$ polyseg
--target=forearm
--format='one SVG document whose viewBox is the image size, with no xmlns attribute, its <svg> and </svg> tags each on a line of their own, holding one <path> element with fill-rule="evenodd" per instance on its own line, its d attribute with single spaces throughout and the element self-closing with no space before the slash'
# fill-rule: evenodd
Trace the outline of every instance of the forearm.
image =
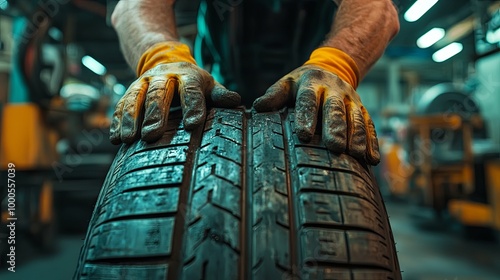
<svg viewBox="0 0 500 280">
<path fill-rule="evenodd" d="M 338 0 L 339 6 L 337 14 L 333 23 L 331 31 L 323 45 L 340 49 L 349 55 L 356 63 L 358 67 L 360 75 L 360 80 L 364 77 L 374 63 L 380 58 L 391 39 L 396 35 L 399 30 L 399 23 L 397 11 L 391 0 Z"/>
<path fill-rule="evenodd" d="M 167 41 L 178 41 L 173 6 L 175 0 L 123 0 L 118 3 L 112 15 L 112 23 L 118 35 L 121 48 L 127 62 L 131 68 L 135 70 L 142 54 L 154 44 Z"/>
</svg>

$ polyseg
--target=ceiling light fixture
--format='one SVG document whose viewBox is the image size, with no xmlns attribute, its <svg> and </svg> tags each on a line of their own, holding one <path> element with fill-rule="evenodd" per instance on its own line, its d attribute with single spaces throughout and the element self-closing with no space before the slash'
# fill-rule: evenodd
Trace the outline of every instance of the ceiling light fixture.
<svg viewBox="0 0 500 280">
<path fill-rule="evenodd" d="M 7 0 L 0 0 L 0 9 L 3 10 L 7 10 L 8 6 L 9 8 L 9 2 L 8 4 Z"/>
<path fill-rule="evenodd" d="M 114 93 L 118 95 L 122 95 L 126 92 L 127 88 L 123 85 L 118 83 L 114 85 L 113 88 Z"/>
<path fill-rule="evenodd" d="M 432 55 L 432 59 L 436 62 L 443 62 L 459 53 L 463 50 L 463 46 L 462 44 L 457 42 L 454 42 L 450 44 L 437 51 Z"/>
<path fill-rule="evenodd" d="M 92 71 L 98 75 L 102 75 L 106 74 L 107 70 L 106 67 L 92 57 L 87 55 L 82 58 L 82 64 Z"/>
<path fill-rule="evenodd" d="M 414 22 L 418 20 L 420 18 L 431 8 L 439 1 L 437 0 L 417 0 L 407 11 L 404 15 L 404 19 L 409 22 Z"/>
<path fill-rule="evenodd" d="M 423 48 L 427 48 L 431 46 L 440 40 L 445 36 L 445 30 L 441 28 L 434 28 L 429 31 L 420 37 L 416 42 L 418 47 Z"/>
</svg>

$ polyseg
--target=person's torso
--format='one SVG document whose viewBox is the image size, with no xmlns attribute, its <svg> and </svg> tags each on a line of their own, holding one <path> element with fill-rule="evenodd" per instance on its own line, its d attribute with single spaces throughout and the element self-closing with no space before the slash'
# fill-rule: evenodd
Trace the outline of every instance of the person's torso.
<svg viewBox="0 0 500 280">
<path fill-rule="evenodd" d="M 204 56 L 204 64 L 212 64 L 212 73 L 228 87 L 239 92 L 243 97 L 245 105 L 250 105 L 253 100 L 264 93 L 266 89 L 284 75 L 305 62 L 312 51 L 319 46 L 330 29 L 336 7 L 332 0 L 229 0 L 225 1 L 217 0 L 201 0 L 198 25 L 205 24 L 201 28 L 206 34 L 202 34 L 197 39 L 203 41 L 196 44 Z"/>
</svg>

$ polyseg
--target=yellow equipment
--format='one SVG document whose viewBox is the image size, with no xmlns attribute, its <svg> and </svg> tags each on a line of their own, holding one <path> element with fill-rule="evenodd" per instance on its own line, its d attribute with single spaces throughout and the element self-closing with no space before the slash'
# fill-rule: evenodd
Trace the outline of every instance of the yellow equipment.
<svg viewBox="0 0 500 280">
<path fill-rule="evenodd" d="M 479 109 L 472 98 L 449 85 L 438 85 L 425 94 L 419 108 L 417 108 L 418 113 L 409 118 L 410 161 L 414 170 L 412 176 L 411 185 L 421 205 L 431 207 L 438 213 L 446 210 L 463 225 L 469 227 L 500 228 L 500 153 L 486 137 L 485 125 L 481 116 Z"/>
</svg>

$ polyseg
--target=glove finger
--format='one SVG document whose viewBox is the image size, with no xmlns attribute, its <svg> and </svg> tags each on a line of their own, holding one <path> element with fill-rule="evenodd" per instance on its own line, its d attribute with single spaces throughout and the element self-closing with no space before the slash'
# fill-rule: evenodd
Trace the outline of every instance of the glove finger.
<svg viewBox="0 0 500 280">
<path fill-rule="evenodd" d="M 291 89 L 293 81 L 285 78 L 280 80 L 274 84 L 268 89 L 264 95 L 258 98 L 254 101 L 253 106 L 257 112 L 261 112 L 274 111 L 280 109 L 285 106 L 288 101 L 292 98 L 293 94 Z"/>
<path fill-rule="evenodd" d="M 117 102 L 113 116 L 112 122 L 110 128 L 110 140 L 112 144 L 117 145 L 122 143 L 121 138 L 121 122 L 123 110 L 124 102 L 124 98 L 122 98 Z"/>
<path fill-rule="evenodd" d="M 346 106 L 347 132 L 347 153 L 357 159 L 361 160 L 365 160 L 366 146 L 366 131 L 364 119 L 362 112 L 358 105 L 349 99 L 345 99 L 344 102 Z"/>
<path fill-rule="evenodd" d="M 132 85 L 124 97 L 124 104 L 122 112 L 121 127 L 121 138 L 122 142 L 129 144 L 133 142 L 138 139 L 139 134 L 143 116 L 143 107 L 146 95 L 149 85 L 148 81 L 144 79 Z"/>
<path fill-rule="evenodd" d="M 241 96 L 237 93 L 233 91 L 231 91 L 227 89 L 219 83 L 215 82 L 215 84 L 211 91 L 210 98 L 211 96 L 212 103 L 214 106 L 224 108 L 234 108 L 240 105 L 241 100 Z"/>
<path fill-rule="evenodd" d="M 308 142 L 311 140 L 314 134 L 317 123 L 317 118 L 321 95 L 321 89 L 312 85 L 309 84 L 305 85 L 300 85 L 299 88 L 296 99 L 295 114 L 295 120 L 296 132 L 300 140 Z"/>
<path fill-rule="evenodd" d="M 179 89 L 180 91 L 181 105 L 183 113 L 183 121 L 185 129 L 191 130 L 201 124 L 204 120 L 205 115 L 206 111 L 206 107 L 204 95 L 201 88 L 201 83 L 191 79 L 192 78 L 187 78 L 180 81 Z"/>
<path fill-rule="evenodd" d="M 374 124 L 366 108 L 361 107 L 362 114 L 363 114 L 367 137 L 366 140 L 367 145 L 366 152 L 366 158 L 368 163 L 372 165 L 377 165 L 380 161 L 380 157 L 379 146 L 378 142 L 377 135 Z"/>
<path fill-rule="evenodd" d="M 175 91 L 177 83 L 176 79 L 166 79 L 162 77 L 157 77 L 150 81 L 145 103 L 145 109 L 144 120 L 142 124 L 141 139 L 147 142 L 154 142 L 160 139 L 167 128 L 167 124 L 170 108 Z"/>
<path fill-rule="evenodd" d="M 323 141 L 326 147 L 331 151 L 337 153 L 341 153 L 345 152 L 347 139 L 346 130 L 347 130 L 345 105 L 343 100 L 341 96 L 332 92 L 328 89 L 326 96 L 323 106 Z"/>
</svg>

